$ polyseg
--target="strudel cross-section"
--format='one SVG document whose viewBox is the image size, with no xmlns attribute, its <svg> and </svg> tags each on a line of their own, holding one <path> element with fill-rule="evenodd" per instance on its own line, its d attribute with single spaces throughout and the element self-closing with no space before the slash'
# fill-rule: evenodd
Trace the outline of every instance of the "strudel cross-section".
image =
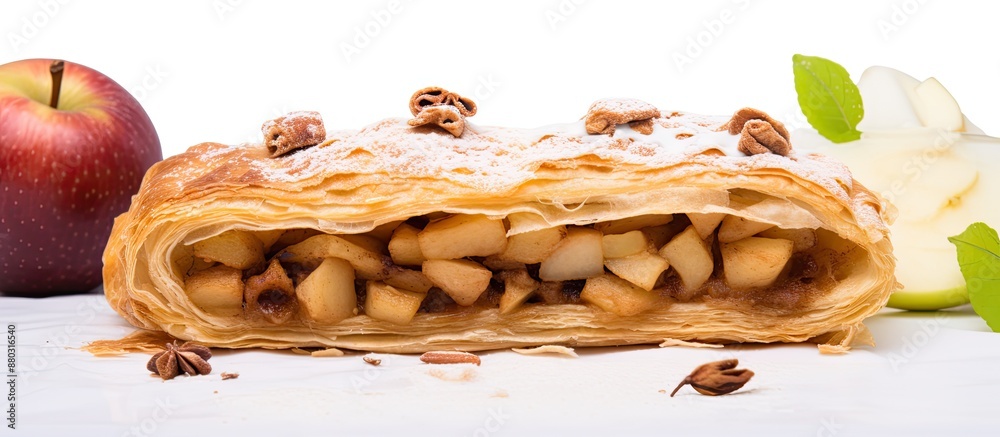
<svg viewBox="0 0 1000 437">
<path fill-rule="evenodd" d="M 387 119 L 356 131 L 327 131 L 317 113 L 294 113 L 264 125 L 265 143 L 231 146 L 204 142 L 151 168 L 129 211 L 118 218 L 104 256 L 105 291 L 110 304 L 133 325 L 216 347 L 330 347 L 389 352 L 416 352 L 445 349 L 478 350 L 549 344 L 588 346 L 658 343 L 668 339 L 714 343 L 834 341 L 844 350 L 864 335 L 862 321 L 882 307 L 896 284 L 886 222 L 892 213 L 841 164 L 821 155 L 796 153 L 782 124 L 748 107 L 723 118 L 665 111 L 633 99 L 598 100 L 580 121 L 529 129 L 477 126 L 465 120 L 476 112 L 475 103 L 440 88 L 427 88 L 411 98 L 412 119 Z"/>
</svg>

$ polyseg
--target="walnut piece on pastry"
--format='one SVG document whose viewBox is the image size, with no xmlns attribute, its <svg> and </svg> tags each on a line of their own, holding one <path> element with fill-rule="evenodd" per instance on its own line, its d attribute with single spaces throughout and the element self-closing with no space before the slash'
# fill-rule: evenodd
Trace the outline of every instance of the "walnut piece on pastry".
<svg viewBox="0 0 1000 437">
<path fill-rule="evenodd" d="M 460 137 L 464 131 L 465 125 L 464 118 L 474 116 L 478 108 L 472 100 L 438 87 L 429 87 L 417 91 L 411 98 L 409 105 L 411 113 L 416 117 L 407 123 L 414 127 L 432 124 L 442 128 L 456 137 Z"/>
<path fill-rule="evenodd" d="M 602 99 L 593 103 L 589 109 L 585 119 L 586 130 L 588 134 L 603 134 L 612 135 L 615 131 L 616 125 L 629 123 L 632 128 L 643 134 L 651 134 L 653 128 L 652 119 L 660 117 L 660 112 L 656 107 L 648 103 L 635 99 Z"/>
<path fill-rule="evenodd" d="M 326 132 L 321 115 L 317 112 L 311 111 L 297 111 L 267 122 L 262 125 L 262 131 L 267 149 L 272 158 L 276 158 L 295 150 L 316 145 L 322 143 L 326 137 Z"/>
<path fill-rule="evenodd" d="M 719 129 L 726 131 L 733 135 L 740 134 L 745 124 L 751 120 L 761 120 L 771 124 L 780 135 L 788 141 L 790 136 L 783 123 L 771 117 L 766 113 L 758 109 L 748 107 L 744 107 L 736 111 L 728 122 L 722 125 Z"/>
<path fill-rule="evenodd" d="M 440 105 L 454 106 L 465 117 L 475 116 L 477 109 L 476 105 L 472 100 L 451 92 L 439 87 L 428 87 L 417 91 L 410 99 L 410 108 L 412 115 L 417 115 L 424 109 L 431 106 L 442 106 Z"/>
<path fill-rule="evenodd" d="M 786 157 L 791 151 L 790 136 L 783 123 L 774 119 L 761 110 L 745 107 L 736 111 L 730 120 L 719 128 L 720 131 L 726 131 L 731 134 L 741 136 L 738 145 L 739 150 L 748 155 L 764 153 L 773 153 Z"/>
<path fill-rule="evenodd" d="M 783 156 L 787 156 L 791 151 L 791 146 L 788 140 L 780 134 L 778 130 L 772 125 L 762 120 L 750 120 L 743 127 L 738 145 L 738 150 L 748 155 L 752 155 L 764 153 L 772 153 Z"/>
</svg>

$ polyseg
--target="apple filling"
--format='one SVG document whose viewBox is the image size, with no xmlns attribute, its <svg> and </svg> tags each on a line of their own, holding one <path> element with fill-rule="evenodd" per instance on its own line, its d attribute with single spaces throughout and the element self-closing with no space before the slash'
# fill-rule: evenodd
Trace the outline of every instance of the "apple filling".
<svg viewBox="0 0 1000 437">
<path fill-rule="evenodd" d="M 631 316 L 657 308 L 712 299 L 772 311 L 794 312 L 821 289 L 845 276 L 858 247 L 825 230 L 783 228 L 724 213 L 646 215 L 583 226 L 565 225 L 526 230 L 525 221 L 538 222 L 538 216 L 520 212 L 502 219 L 470 214 L 433 214 L 385 224 L 365 234 L 328 234 L 309 229 L 263 231 L 233 230 L 175 249 L 174 266 L 191 301 L 207 313 L 224 317 L 238 317 L 259 325 L 294 323 L 332 324 L 360 315 L 396 324 L 407 324 L 420 313 L 440 313 L 496 309 L 501 316 L 535 305 L 589 305 L 619 316 Z"/>
</svg>

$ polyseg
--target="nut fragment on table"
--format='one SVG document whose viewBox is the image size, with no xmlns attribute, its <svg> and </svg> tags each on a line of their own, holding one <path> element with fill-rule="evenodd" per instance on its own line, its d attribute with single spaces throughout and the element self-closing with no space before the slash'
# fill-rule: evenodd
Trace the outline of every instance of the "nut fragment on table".
<svg viewBox="0 0 1000 437">
<path fill-rule="evenodd" d="M 690 384 L 695 390 L 704 395 L 714 396 L 727 394 L 736 391 L 745 385 L 754 375 L 752 371 L 745 369 L 734 369 L 738 364 L 738 359 L 730 359 L 708 363 L 698 367 L 680 382 L 670 395 L 672 397 L 685 385 Z"/>
<path fill-rule="evenodd" d="M 477 355 L 468 352 L 456 351 L 429 351 L 420 356 L 421 361 L 428 364 L 456 364 L 467 363 L 474 364 L 478 366 L 482 363 L 480 359 Z"/>
</svg>

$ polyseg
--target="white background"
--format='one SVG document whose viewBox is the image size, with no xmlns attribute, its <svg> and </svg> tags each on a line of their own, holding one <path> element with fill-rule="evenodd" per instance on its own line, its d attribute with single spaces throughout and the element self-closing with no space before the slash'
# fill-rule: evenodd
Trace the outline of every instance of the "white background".
<svg viewBox="0 0 1000 437">
<path fill-rule="evenodd" d="M 760 107 L 795 127 L 803 127 L 793 89 L 791 56 L 798 53 L 827 57 L 843 64 L 856 80 L 868 65 L 893 66 L 918 78 L 937 77 L 955 96 L 968 116 L 989 134 L 1000 134 L 995 102 L 1000 94 L 1000 3 L 901 0 L 828 2 L 756 1 L 647 2 L 499 1 L 406 1 L 389 12 L 389 1 L 329 2 L 243 0 L 165 1 L 0 1 L 0 63 L 31 57 L 61 58 L 90 66 L 116 79 L 140 100 L 156 125 L 167 157 L 201 141 L 233 143 L 259 140 L 261 122 L 291 110 L 321 110 L 329 129 L 356 129 L 385 117 L 406 117 L 408 96 L 423 86 L 438 85 L 475 98 L 480 108 L 474 124 L 529 126 L 577 120 L 595 98 L 618 96 L 641 98 L 663 108 L 725 115 L 742 106 Z M 21 370 L 19 430 L 0 435 L 82 435 L 288 434 L 293 425 L 323 433 L 387 432 L 448 435 L 522 435 L 528 433 L 663 433 L 842 435 L 980 434 L 995 431 L 1000 341 L 968 307 L 937 313 L 882 312 L 868 322 L 879 344 L 840 357 L 820 356 L 812 345 L 710 349 L 605 348 L 583 351 L 580 359 L 523 357 L 504 350 L 488 354 L 465 382 L 466 368 L 437 369 L 419 364 L 414 356 L 389 356 L 376 372 L 356 355 L 328 361 L 271 351 L 220 352 L 211 360 L 217 371 L 240 371 L 240 380 L 221 382 L 216 374 L 161 383 L 142 371 L 145 354 L 98 360 L 76 348 L 91 340 L 118 337 L 133 330 L 98 295 L 40 300 L 2 298 L 0 323 L 17 322 Z M 758 375 L 737 395 L 709 399 L 686 390 L 673 399 L 663 394 L 698 363 L 736 356 Z M 502 412 L 507 421 L 499 425 L 488 420 Z"/>
<path fill-rule="evenodd" d="M 843 64 L 856 80 L 868 65 L 892 66 L 918 78 L 937 77 L 955 96 L 967 115 L 989 134 L 1000 134 L 1000 120 L 994 107 L 1000 94 L 1000 3 L 983 1 L 952 2 L 907 0 L 821 2 L 742 0 L 682 2 L 567 0 L 529 1 L 415 1 L 398 3 L 391 13 L 389 0 L 344 2 L 232 0 L 150 2 L 140 1 L 5 0 L 0 6 L 0 63 L 30 57 L 56 57 L 78 62 L 104 72 L 133 92 L 153 119 L 167 157 L 205 140 L 232 143 L 260 140 L 260 123 L 290 110 L 319 110 L 329 129 L 356 129 L 386 117 L 408 117 L 407 100 L 416 89 L 434 84 L 474 98 L 480 107 L 475 124 L 527 127 L 579 119 L 592 101 L 604 97 L 636 97 L 664 108 L 723 115 L 743 106 L 759 107 L 797 128 L 803 124 L 794 93 L 790 56 L 799 53 L 826 57 Z"/>
</svg>

